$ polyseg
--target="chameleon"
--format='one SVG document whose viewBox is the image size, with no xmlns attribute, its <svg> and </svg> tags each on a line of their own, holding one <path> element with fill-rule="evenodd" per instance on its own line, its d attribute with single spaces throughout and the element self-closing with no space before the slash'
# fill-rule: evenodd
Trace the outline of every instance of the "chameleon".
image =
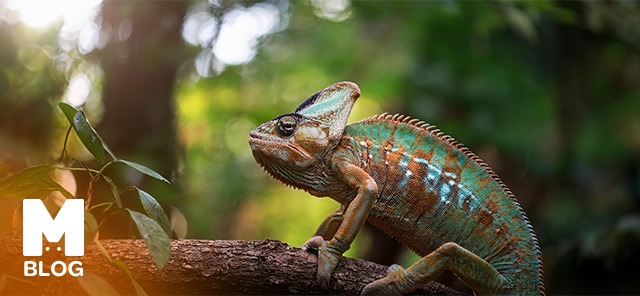
<svg viewBox="0 0 640 296">
<path fill-rule="evenodd" d="M 268 174 L 287 185 L 304 190 L 317 197 L 328 197 L 340 203 L 340 207 L 324 219 L 313 236 L 304 244 L 303 248 L 318 250 L 317 281 L 322 288 L 328 289 L 332 273 L 343 253 L 348 249 L 365 222 L 372 224 L 422 257 L 407 269 L 395 264 L 388 268 L 386 276 L 365 285 L 361 294 L 405 294 L 423 286 L 446 270 L 451 271 L 477 294 L 545 294 L 541 252 L 532 226 L 513 194 L 488 165 L 467 148 L 434 126 L 407 116 L 384 113 L 347 125 L 349 114 L 360 93 L 359 87 L 353 82 L 338 82 L 314 94 L 301 103 L 294 112 L 282 115 L 262 124 L 250 132 L 249 143 L 255 160 Z"/>
</svg>

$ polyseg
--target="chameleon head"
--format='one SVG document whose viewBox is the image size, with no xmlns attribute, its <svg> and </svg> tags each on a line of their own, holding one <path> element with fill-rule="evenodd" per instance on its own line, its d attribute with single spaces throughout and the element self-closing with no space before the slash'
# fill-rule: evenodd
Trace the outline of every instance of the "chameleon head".
<svg viewBox="0 0 640 296">
<path fill-rule="evenodd" d="M 261 125 L 254 130 L 250 132 L 250 144 L 254 157 L 259 164 L 275 177 L 291 185 L 295 180 L 290 180 L 284 175 L 291 176 L 285 171 L 297 171 L 304 170 L 321 161 L 323 156 L 330 150 L 334 149 L 341 138 L 344 131 L 349 114 L 360 93 L 358 86 L 351 82 L 339 82 L 320 91 L 307 99 L 292 113 L 277 117 Z"/>
</svg>

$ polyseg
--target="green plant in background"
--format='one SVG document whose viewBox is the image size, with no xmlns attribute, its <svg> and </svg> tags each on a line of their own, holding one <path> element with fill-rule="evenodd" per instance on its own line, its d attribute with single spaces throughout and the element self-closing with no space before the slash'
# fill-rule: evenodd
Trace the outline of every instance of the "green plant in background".
<svg viewBox="0 0 640 296">
<path fill-rule="evenodd" d="M 0 180 L 0 197 L 11 199 L 13 206 L 12 212 L 19 211 L 22 198 L 41 198 L 50 213 L 56 213 L 66 199 L 78 198 L 75 192 L 75 183 L 71 171 L 83 172 L 89 175 L 89 182 L 85 198 L 85 245 L 94 242 L 105 257 L 113 264 L 124 271 L 131 279 L 138 295 L 147 295 L 132 276 L 125 263 L 111 257 L 98 240 L 98 235 L 100 228 L 108 218 L 121 213 L 127 213 L 146 245 L 158 269 L 162 269 L 168 261 L 170 254 L 169 236 L 171 235 L 171 229 L 167 215 L 154 197 L 140 188 L 133 186 L 120 187 L 106 175 L 106 169 L 116 164 L 123 164 L 143 174 L 168 183 L 168 180 L 153 170 L 143 165 L 116 157 L 89 122 L 83 112 L 65 103 L 58 103 L 59 107 L 70 124 L 66 134 L 60 161 L 63 165 L 42 165 L 32 166 Z M 81 142 L 101 166 L 99 169 L 93 169 L 67 155 L 67 145 L 71 129 L 75 132 Z M 107 281 L 88 271 L 84 276 L 76 278 L 88 294 L 100 294 L 115 290 Z M 112 196 L 110 200 L 98 203 L 92 202 L 93 185 L 103 179 L 111 190 Z M 140 200 L 144 213 L 136 211 L 123 205 L 122 194 L 132 190 Z M 20 234 L 20 219 L 13 219 L 13 224 L 9 227 L 14 235 Z M 73 167 L 74 163 L 81 167 Z M 102 217 L 96 220 L 96 216 Z"/>
</svg>

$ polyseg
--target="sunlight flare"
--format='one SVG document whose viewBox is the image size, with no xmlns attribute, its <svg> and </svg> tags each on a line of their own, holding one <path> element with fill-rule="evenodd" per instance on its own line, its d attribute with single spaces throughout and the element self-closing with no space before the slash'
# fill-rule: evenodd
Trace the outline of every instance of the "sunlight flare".
<svg viewBox="0 0 640 296">
<path fill-rule="evenodd" d="M 20 20 L 29 27 L 39 28 L 43 28 L 62 18 L 67 26 L 81 26 L 94 17 L 97 12 L 97 9 L 102 0 L 60 0 L 56 1 L 46 0 L 7 0 L 6 7 L 11 10 L 18 11 L 20 16 Z"/>
</svg>

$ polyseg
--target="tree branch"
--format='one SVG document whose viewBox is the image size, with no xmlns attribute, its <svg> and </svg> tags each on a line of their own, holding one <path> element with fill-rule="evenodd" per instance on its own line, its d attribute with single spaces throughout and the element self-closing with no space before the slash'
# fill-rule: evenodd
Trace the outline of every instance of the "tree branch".
<svg viewBox="0 0 640 296">
<path fill-rule="evenodd" d="M 142 240 L 100 240 L 112 258 L 125 262 L 134 277 L 147 293 L 152 294 L 349 294 L 358 294 L 364 285 L 385 275 L 387 267 L 374 263 L 357 259 L 343 258 L 334 272 L 329 290 L 323 290 L 316 284 L 316 255 L 274 240 L 258 241 L 243 241 L 175 240 L 171 242 L 171 258 L 164 270 L 158 272 Z M 78 260 L 82 261 L 85 274 L 91 272 L 107 280 L 120 292 L 124 294 L 136 293 L 131 281 L 123 271 L 108 261 L 95 245 L 86 246 L 84 257 L 66 257 L 54 247 L 42 257 L 22 257 L 22 240 L 13 238 L 0 237 L 0 273 L 8 276 L 8 281 L 3 292 L 12 293 L 20 293 L 27 289 L 43 294 L 84 294 L 77 280 L 69 275 L 58 277 L 24 277 L 23 266 L 25 260 L 41 260 L 50 264 L 57 260 L 69 261 Z M 459 294 L 455 290 L 434 282 L 416 293 L 431 294 Z M 34 282 L 36 285 L 27 285 L 16 279 Z"/>
</svg>

